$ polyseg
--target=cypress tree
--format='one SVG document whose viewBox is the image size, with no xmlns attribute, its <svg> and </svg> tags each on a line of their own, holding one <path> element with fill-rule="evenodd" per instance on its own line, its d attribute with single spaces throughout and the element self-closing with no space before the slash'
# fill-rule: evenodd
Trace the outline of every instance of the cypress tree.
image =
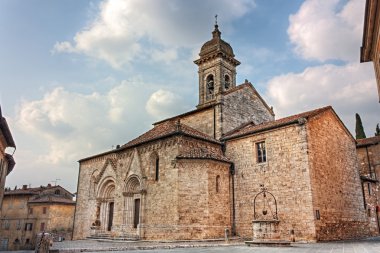
<svg viewBox="0 0 380 253">
<path fill-rule="evenodd" d="M 356 125 L 355 129 L 356 133 L 356 139 L 361 139 L 366 138 L 366 137 L 362 123 L 360 116 L 357 112 L 356 115 Z"/>
<path fill-rule="evenodd" d="M 377 124 L 376 129 L 375 136 L 380 136 L 380 129 L 379 124 Z"/>
</svg>

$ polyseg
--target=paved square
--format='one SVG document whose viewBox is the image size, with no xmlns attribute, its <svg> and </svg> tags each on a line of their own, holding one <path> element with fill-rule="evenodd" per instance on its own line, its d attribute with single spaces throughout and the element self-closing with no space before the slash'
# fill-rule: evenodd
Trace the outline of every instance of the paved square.
<svg viewBox="0 0 380 253">
<path fill-rule="evenodd" d="M 240 253 L 324 253 L 380 253 L 380 237 L 351 241 L 328 242 L 320 243 L 300 243 L 294 244 L 290 247 L 249 247 L 241 241 L 231 241 L 231 244 L 226 244 L 222 241 L 208 242 L 203 241 L 175 242 L 158 242 L 150 241 L 128 242 L 119 242 L 87 240 L 75 241 L 66 241 L 53 244 L 52 248 L 53 252 L 69 253 L 80 252 L 88 252 L 111 251 L 115 253 L 127 252 L 144 253 L 160 252 L 179 253 L 225 253 L 229 252 Z"/>
</svg>

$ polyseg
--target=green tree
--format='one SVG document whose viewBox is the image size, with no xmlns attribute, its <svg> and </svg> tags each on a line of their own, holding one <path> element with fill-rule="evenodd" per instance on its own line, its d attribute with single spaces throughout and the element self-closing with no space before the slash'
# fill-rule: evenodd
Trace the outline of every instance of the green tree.
<svg viewBox="0 0 380 253">
<path fill-rule="evenodd" d="M 380 136 L 380 131 L 379 122 L 376 127 L 375 136 Z"/>
<path fill-rule="evenodd" d="M 356 133 L 356 139 L 361 139 L 366 138 L 366 137 L 362 123 L 360 116 L 357 112 L 356 115 L 356 125 L 355 129 Z"/>
</svg>

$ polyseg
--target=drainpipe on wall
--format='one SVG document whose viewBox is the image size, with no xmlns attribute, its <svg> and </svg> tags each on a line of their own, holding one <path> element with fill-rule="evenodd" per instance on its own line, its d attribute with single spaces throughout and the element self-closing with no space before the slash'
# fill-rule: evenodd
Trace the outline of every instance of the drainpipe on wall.
<svg viewBox="0 0 380 253">
<path fill-rule="evenodd" d="M 216 138 L 216 106 L 214 106 L 213 109 L 214 109 L 213 112 L 213 136 L 215 140 Z"/>
<path fill-rule="evenodd" d="M 236 234 L 236 225 L 235 202 L 235 186 L 234 182 L 235 168 L 233 163 L 231 163 L 230 168 L 230 174 L 232 178 L 232 227 L 231 231 L 233 236 L 237 235 Z"/>
</svg>

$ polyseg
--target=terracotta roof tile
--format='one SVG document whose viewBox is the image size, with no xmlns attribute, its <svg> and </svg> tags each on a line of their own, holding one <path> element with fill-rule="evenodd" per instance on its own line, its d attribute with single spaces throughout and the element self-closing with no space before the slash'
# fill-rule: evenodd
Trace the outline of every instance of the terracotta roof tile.
<svg viewBox="0 0 380 253">
<path fill-rule="evenodd" d="M 361 139 L 358 139 L 356 140 L 358 148 L 359 147 L 363 146 L 367 146 L 374 145 L 380 143 L 380 136 L 375 136 L 373 137 Z"/>
<path fill-rule="evenodd" d="M 280 127 L 290 124 L 298 122 L 300 119 L 305 118 L 307 119 L 327 110 L 332 109 L 331 105 L 326 107 L 324 107 L 309 111 L 294 115 L 280 119 L 263 123 L 258 125 L 252 125 L 252 124 L 247 126 L 246 124 L 232 131 L 225 135 L 222 139 L 225 140 L 234 138 L 257 132 L 261 132 L 262 131 Z"/>
<path fill-rule="evenodd" d="M 148 131 L 136 138 L 123 145 L 122 148 L 126 148 L 134 146 L 148 142 L 177 134 L 181 134 L 186 135 L 193 137 L 198 138 L 215 143 L 220 143 L 220 142 L 209 136 L 195 129 L 184 124 L 177 122 L 179 121 L 170 120 L 154 126 L 154 128 Z"/>
<path fill-rule="evenodd" d="M 24 189 L 22 188 L 14 190 L 5 190 L 4 195 L 38 195 L 42 193 L 44 191 L 53 189 L 57 188 L 66 190 L 65 189 L 59 185 L 55 185 L 57 186 L 46 186 L 32 187 Z"/>
<path fill-rule="evenodd" d="M 73 199 L 70 199 L 63 197 L 51 195 L 46 195 L 42 196 L 39 196 L 32 199 L 27 202 L 30 203 L 56 203 L 71 204 L 75 204 L 75 201 L 71 200 Z"/>
</svg>

